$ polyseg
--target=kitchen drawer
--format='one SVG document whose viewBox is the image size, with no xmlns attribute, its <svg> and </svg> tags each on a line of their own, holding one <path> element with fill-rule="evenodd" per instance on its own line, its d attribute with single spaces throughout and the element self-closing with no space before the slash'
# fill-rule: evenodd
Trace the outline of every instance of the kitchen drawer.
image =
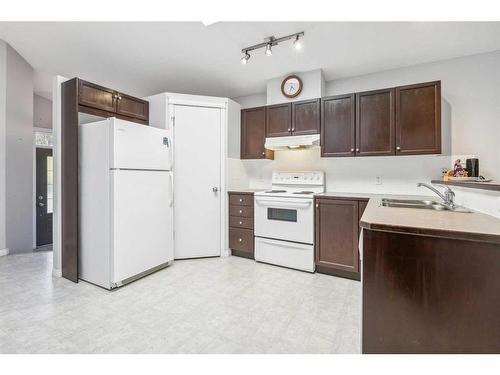
<svg viewBox="0 0 500 375">
<path fill-rule="evenodd" d="M 253 230 L 248 229 L 230 228 L 229 231 L 229 246 L 231 249 L 251 254 L 253 254 L 254 246 L 254 234 Z"/>
<path fill-rule="evenodd" d="M 252 229 L 253 231 L 254 225 L 254 219 L 252 218 L 244 217 L 230 216 L 229 223 L 230 227 Z"/>
<path fill-rule="evenodd" d="M 246 195 L 240 194 L 242 195 L 236 194 L 231 194 L 229 197 L 229 204 L 234 205 L 253 206 L 254 202 L 254 198 L 253 195 Z"/>
<path fill-rule="evenodd" d="M 252 206 L 244 206 L 230 205 L 229 210 L 230 216 L 234 216 L 243 217 L 253 218 L 254 214 L 254 207 Z"/>
</svg>

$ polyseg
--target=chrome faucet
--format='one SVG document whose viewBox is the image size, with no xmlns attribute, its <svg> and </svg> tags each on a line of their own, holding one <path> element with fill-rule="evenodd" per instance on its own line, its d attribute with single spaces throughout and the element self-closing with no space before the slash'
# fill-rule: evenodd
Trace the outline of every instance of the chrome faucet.
<svg viewBox="0 0 500 375">
<path fill-rule="evenodd" d="M 417 183 L 418 188 L 419 187 L 423 186 L 429 189 L 438 195 L 443 201 L 445 206 L 446 206 L 451 209 L 455 209 L 456 205 L 454 201 L 455 195 L 455 193 L 449 187 L 445 186 L 444 185 L 445 190 L 444 193 L 442 193 L 431 185 L 424 183 Z"/>
</svg>

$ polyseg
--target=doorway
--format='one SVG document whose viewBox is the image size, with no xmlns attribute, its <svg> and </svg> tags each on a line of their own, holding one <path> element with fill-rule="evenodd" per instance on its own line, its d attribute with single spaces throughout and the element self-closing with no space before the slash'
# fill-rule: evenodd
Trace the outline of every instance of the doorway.
<svg viewBox="0 0 500 375">
<path fill-rule="evenodd" d="M 36 227 L 36 248 L 45 247 L 52 244 L 53 240 L 53 160 L 52 149 L 48 148 L 40 148 L 36 147 L 36 193 L 35 197 Z"/>
</svg>

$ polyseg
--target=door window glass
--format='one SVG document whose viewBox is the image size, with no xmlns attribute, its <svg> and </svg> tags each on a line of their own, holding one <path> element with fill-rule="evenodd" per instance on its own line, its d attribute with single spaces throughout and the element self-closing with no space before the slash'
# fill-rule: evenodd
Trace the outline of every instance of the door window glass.
<svg viewBox="0 0 500 375">
<path fill-rule="evenodd" d="M 297 210 L 290 209 L 272 208 L 268 208 L 267 211 L 267 218 L 270 220 L 274 220 L 292 222 L 297 222 Z"/>
<path fill-rule="evenodd" d="M 47 160 L 47 213 L 53 213 L 53 157 L 48 155 Z"/>
</svg>

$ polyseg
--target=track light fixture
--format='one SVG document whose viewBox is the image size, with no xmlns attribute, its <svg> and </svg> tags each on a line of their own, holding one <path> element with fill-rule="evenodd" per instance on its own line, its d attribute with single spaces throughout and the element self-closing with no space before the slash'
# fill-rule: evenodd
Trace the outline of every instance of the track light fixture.
<svg viewBox="0 0 500 375">
<path fill-rule="evenodd" d="M 265 55 L 268 56 L 272 56 L 272 50 L 271 43 L 268 43 L 266 46 L 266 48 Z"/>
<path fill-rule="evenodd" d="M 261 48 L 265 48 L 265 56 L 273 56 L 272 47 L 277 45 L 282 42 L 293 39 L 293 48 L 298 51 L 302 48 L 302 42 L 301 37 L 304 37 L 304 32 L 297 33 L 278 38 L 276 38 L 273 36 L 266 38 L 264 42 L 251 46 L 245 48 L 241 51 L 244 55 L 241 59 L 241 63 L 245 66 L 250 58 L 249 52 Z"/>
<path fill-rule="evenodd" d="M 293 48 L 294 46 L 295 50 L 301 50 L 302 48 L 302 41 L 301 43 L 300 38 L 298 34 L 296 37 L 296 38 L 293 43 Z"/>
<path fill-rule="evenodd" d="M 241 60 L 241 63 L 244 65 L 246 65 L 251 56 L 250 55 L 247 51 L 245 51 L 244 55 Z"/>
</svg>

